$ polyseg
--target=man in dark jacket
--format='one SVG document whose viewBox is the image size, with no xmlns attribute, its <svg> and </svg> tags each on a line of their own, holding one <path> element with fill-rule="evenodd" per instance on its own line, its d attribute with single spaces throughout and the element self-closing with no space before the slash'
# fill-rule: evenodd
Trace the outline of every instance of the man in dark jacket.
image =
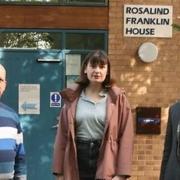
<svg viewBox="0 0 180 180">
<path fill-rule="evenodd" d="M 170 107 L 169 112 L 168 122 L 167 126 L 165 142 L 164 147 L 163 159 L 162 160 L 160 176 L 160 180 L 180 180 L 180 102 L 178 102 L 176 103 Z"/>
</svg>

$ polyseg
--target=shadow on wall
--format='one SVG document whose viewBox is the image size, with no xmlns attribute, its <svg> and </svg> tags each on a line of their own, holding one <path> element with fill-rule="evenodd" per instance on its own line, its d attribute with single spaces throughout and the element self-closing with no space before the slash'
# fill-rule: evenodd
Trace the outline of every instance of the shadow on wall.
<svg viewBox="0 0 180 180">
<path fill-rule="evenodd" d="M 136 51 L 134 55 L 133 50 L 128 53 L 130 54 L 125 55 L 121 58 L 116 59 L 112 61 L 114 74 L 121 87 L 125 87 L 125 89 L 130 100 L 134 107 L 147 105 L 152 106 L 157 105 L 155 106 L 160 106 L 167 107 L 171 103 L 175 102 L 179 96 L 180 86 L 177 84 L 180 84 L 180 78 L 178 78 L 180 63 L 178 56 L 173 53 L 178 52 L 179 48 L 176 44 L 172 46 L 172 41 L 165 39 L 160 39 L 156 40 L 152 39 L 158 48 L 159 52 L 157 60 L 151 63 L 145 63 L 140 60 Z M 138 39 L 135 45 L 131 48 L 139 47 L 142 42 Z M 131 44 L 132 39 L 126 38 L 124 44 Z M 171 51 L 167 51 L 167 46 L 171 47 Z M 167 96 L 167 94 L 171 94 L 171 96 Z"/>
</svg>

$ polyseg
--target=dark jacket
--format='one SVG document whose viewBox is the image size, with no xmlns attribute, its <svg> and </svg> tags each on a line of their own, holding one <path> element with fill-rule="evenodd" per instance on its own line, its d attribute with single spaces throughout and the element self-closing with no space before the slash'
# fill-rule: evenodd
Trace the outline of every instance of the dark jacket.
<svg viewBox="0 0 180 180">
<path fill-rule="evenodd" d="M 116 87 L 112 87 L 108 92 L 107 107 L 107 115 L 104 135 L 100 149 L 100 153 L 98 161 L 98 165 L 96 174 L 96 178 L 99 179 L 111 180 L 113 176 L 117 174 L 122 175 L 126 175 L 130 176 L 131 172 L 132 155 L 133 145 L 133 122 L 132 118 L 131 109 L 126 97 L 124 93 L 120 88 Z M 79 175 L 78 170 L 76 149 L 75 140 L 75 133 L 74 122 L 77 102 L 81 92 L 76 88 L 74 89 L 67 89 L 61 93 L 62 96 L 65 102 L 64 106 L 61 111 L 60 116 L 59 126 L 56 137 L 54 148 L 53 168 L 53 172 L 59 174 L 63 174 L 65 180 L 79 180 Z"/>
<path fill-rule="evenodd" d="M 180 102 L 178 102 L 176 103 L 170 107 L 169 112 L 168 122 L 167 124 L 166 135 L 165 140 L 163 157 L 161 166 L 160 179 L 161 180 L 180 180 L 180 161 L 178 161 L 176 153 L 177 147 L 177 127 L 180 120 Z"/>
</svg>

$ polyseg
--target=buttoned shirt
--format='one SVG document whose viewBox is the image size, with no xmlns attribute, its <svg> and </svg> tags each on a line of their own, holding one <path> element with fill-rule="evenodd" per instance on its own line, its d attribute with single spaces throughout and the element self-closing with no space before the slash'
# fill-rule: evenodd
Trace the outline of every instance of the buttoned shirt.
<svg viewBox="0 0 180 180">
<path fill-rule="evenodd" d="M 102 139 L 104 132 L 105 123 L 106 119 L 106 107 L 107 93 L 103 91 L 98 94 L 102 97 L 101 98 L 99 101 L 95 102 L 89 97 L 85 95 L 84 91 L 82 91 L 79 100 L 77 104 L 76 117 L 76 137 L 78 138 L 98 140 L 96 139 Z"/>
</svg>

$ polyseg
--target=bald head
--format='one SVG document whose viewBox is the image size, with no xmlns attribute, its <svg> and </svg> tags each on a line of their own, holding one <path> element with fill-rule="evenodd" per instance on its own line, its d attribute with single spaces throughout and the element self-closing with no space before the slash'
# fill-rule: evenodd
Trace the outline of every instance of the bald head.
<svg viewBox="0 0 180 180">
<path fill-rule="evenodd" d="M 1 97 L 6 87 L 6 70 L 3 65 L 0 64 L 0 95 Z"/>
<path fill-rule="evenodd" d="M 0 78 L 4 79 L 5 81 L 6 77 L 6 70 L 2 64 L 0 64 Z"/>
</svg>

